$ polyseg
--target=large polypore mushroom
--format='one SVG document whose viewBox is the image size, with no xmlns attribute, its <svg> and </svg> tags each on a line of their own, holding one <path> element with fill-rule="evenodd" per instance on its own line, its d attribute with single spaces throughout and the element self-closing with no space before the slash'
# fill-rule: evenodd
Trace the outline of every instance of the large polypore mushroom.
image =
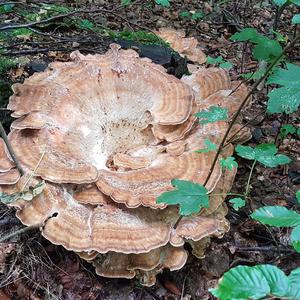
<svg viewBox="0 0 300 300">
<path fill-rule="evenodd" d="M 226 210 L 222 204 L 235 176 L 235 171 L 224 173 L 220 167 L 216 166 L 206 186 L 209 191 L 217 191 L 210 199 L 210 206 L 199 214 L 183 218 L 175 230 L 173 227 L 178 217 L 177 207 L 156 203 L 156 198 L 164 192 L 172 190 L 171 180 L 175 178 L 203 184 L 207 176 L 215 153 L 198 153 L 194 151 L 205 147 L 204 139 L 208 138 L 215 143 L 219 143 L 228 126 L 227 120 L 209 124 L 200 124 L 193 114 L 212 105 L 226 107 L 232 115 L 246 93 L 245 86 L 231 82 L 226 70 L 211 68 L 198 70 L 190 76 L 186 76 L 180 80 L 169 74 L 160 66 L 145 58 L 141 59 L 133 50 L 122 50 L 114 43 L 106 54 L 85 56 L 77 52 L 71 53 L 71 62 L 57 62 L 50 64 L 46 71 L 33 75 L 21 84 L 13 85 L 14 95 L 10 98 L 9 107 L 17 119 L 12 124 L 9 139 L 26 174 L 20 178 L 1 140 L 0 145 L 0 190 L 8 194 L 20 194 L 41 179 L 45 181 L 45 189 L 31 201 L 21 198 L 11 204 L 17 208 L 17 217 L 26 225 L 40 225 L 43 236 L 53 243 L 62 245 L 67 249 L 75 251 L 83 258 L 93 263 L 98 274 L 102 276 L 132 278 L 137 275 L 146 286 L 155 283 L 155 275 L 164 268 L 179 269 L 185 264 L 187 253 L 183 248 L 185 241 L 190 242 L 196 255 L 201 252 L 203 241 L 214 235 L 220 237 L 229 229 L 225 218 Z M 249 138 L 249 132 L 245 129 L 239 133 L 242 140 Z M 233 151 L 232 144 L 228 146 L 221 155 L 230 155 Z"/>
</svg>

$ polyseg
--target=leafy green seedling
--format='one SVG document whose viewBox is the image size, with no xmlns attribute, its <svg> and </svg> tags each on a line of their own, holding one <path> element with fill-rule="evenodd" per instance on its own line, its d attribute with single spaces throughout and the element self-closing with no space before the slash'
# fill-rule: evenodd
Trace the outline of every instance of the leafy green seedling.
<svg viewBox="0 0 300 300">
<path fill-rule="evenodd" d="M 278 41 L 270 39 L 267 37 L 257 32 L 257 30 L 253 28 L 246 28 L 241 31 L 232 35 L 230 39 L 234 41 L 240 41 L 242 42 L 247 41 L 251 42 L 255 44 L 255 46 L 253 50 L 253 56 L 258 60 L 262 60 L 269 61 L 275 58 L 281 54 L 283 50 L 281 46 Z"/>
<path fill-rule="evenodd" d="M 213 123 L 217 121 L 224 121 L 228 119 L 228 109 L 226 108 L 221 107 L 217 106 L 212 106 L 205 110 L 201 111 L 195 114 L 195 116 L 199 118 L 200 120 L 199 119 L 200 124 L 204 124 Z"/>
<path fill-rule="evenodd" d="M 157 198 L 157 203 L 159 204 L 163 203 L 171 205 L 179 205 L 180 209 L 179 210 L 180 215 L 189 215 L 193 213 L 198 213 L 202 207 L 209 207 L 209 201 L 208 190 L 202 185 L 188 181 L 175 179 L 171 181 L 171 182 L 174 187 L 176 187 L 176 190 L 169 191 L 164 193 Z"/>
<path fill-rule="evenodd" d="M 295 269 L 288 276 L 281 270 L 277 267 L 269 264 L 264 264 L 251 267 L 247 266 L 238 266 L 231 269 L 223 275 L 218 284 L 218 287 L 209 291 L 220 300 L 234 300 L 263 299 L 267 296 L 271 298 L 282 297 L 285 299 L 299 299 L 297 295 L 300 295 L 300 287 L 299 283 L 300 277 L 300 268 Z"/>
<path fill-rule="evenodd" d="M 87 19 L 82 19 L 84 20 L 80 20 L 78 24 L 78 27 L 85 30 L 92 30 L 94 28 L 94 24 L 90 21 Z"/>
<path fill-rule="evenodd" d="M 291 124 L 285 124 L 281 126 L 280 131 L 280 135 L 281 139 L 283 139 L 289 135 L 287 134 L 293 134 L 297 132 L 297 128 Z"/>
<path fill-rule="evenodd" d="M 256 72 L 241 74 L 241 77 L 246 78 L 244 79 L 250 80 L 250 79 L 255 81 L 260 79 L 260 78 L 264 76 L 266 69 L 264 68 L 260 69 L 255 71 Z"/>
<path fill-rule="evenodd" d="M 168 0 L 155 0 L 155 3 L 162 6 L 166 7 L 170 7 L 170 1 Z"/>
<path fill-rule="evenodd" d="M 278 167 L 276 166 L 287 164 L 291 162 L 290 158 L 283 154 L 276 154 L 278 150 L 275 144 L 261 144 L 257 146 L 253 148 L 254 147 L 247 146 L 237 145 L 235 151 L 236 149 L 237 154 L 242 157 L 249 160 L 255 160 L 268 167 Z"/>
<path fill-rule="evenodd" d="M 216 57 L 218 58 L 213 58 L 209 56 L 207 58 L 207 63 L 210 64 L 217 65 L 222 68 L 227 69 L 229 69 L 233 67 L 233 66 L 230 62 L 226 61 L 220 56 Z"/>
<path fill-rule="evenodd" d="M 234 210 L 238 211 L 238 210 L 246 205 L 246 201 L 244 199 L 237 197 L 239 198 L 233 198 L 228 201 L 232 204 L 233 204 L 233 206 Z"/>
<path fill-rule="evenodd" d="M 12 3 L 10 4 L 5 4 L 0 6 L 0 14 L 6 14 L 12 12 L 15 5 Z"/>
<path fill-rule="evenodd" d="M 179 13 L 179 16 L 182 18 L 186 18 L 197 21 L 198 20 L 203 19 L 204 15 L 205 14 L 201 11 L 183 11 Z"/>
<path fill-rule="evenodd" d="M 223 158 L 220 160 L 220 164 L 223 169 L 227 169 L 226 168 L 230 170 L 230 171 L 234 169 L 232 168 L 236 168 L 238 167 L 238 163 L 236 162 L 234 157 L 230 156 L 229 157 Z"/>
<path fill-rule="evenodd" d="M 300 67 L 294 64 L 288 63 L 286 69 L 281 68 L 277 68 L 274 72 L 268 79 L 268 84 L 275 84 L 283 86 L 272 90 L 268 95 L 269 99 L 268 102 L 267 111 L 270 113 L 282 113 L 284 112 L 289 114 L 295 112 L 299 108 L 300 104 Z"/>
<path fill-rule="evenodd" d="M 212 151 L 216 151 L 217 147 L 217 145 L 212 142 L 208 139 L 205 139 L 204 141 L 206 148 L 198 150 L 197 150 L 194 152 L 201 153 L 207 153 Z"/>
<path fill-rule="evenodd" d="M 261 208 L 254 211 L 251 215 L 252 218 L 259 221 L 264 224 L 279 227 L 294 227 L 292 231 L 290 236 L 292 245 L 296 251 L 300 253 L 300 214 L 294 211 L 281 206 L 266 206 Z"/>
</svg>

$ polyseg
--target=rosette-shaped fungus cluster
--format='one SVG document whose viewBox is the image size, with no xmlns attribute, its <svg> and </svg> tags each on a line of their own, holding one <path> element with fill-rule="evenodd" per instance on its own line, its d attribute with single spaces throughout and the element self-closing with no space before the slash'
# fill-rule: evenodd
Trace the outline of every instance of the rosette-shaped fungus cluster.
<svg viewBox="0 0 300 300">
<path fill-rule="evenodd" d="M 177 270 L 185 264 L 188 255 L 183 246 L 185 242 L 190 242 L 196 256 L 201 257 L 210 236 L 220 237 L 228 230 L 223 194 L 229 191 L 236 171 L 225 171 L 217 164 L 205 188 L 216 195 L 210 197 L 210 206 L 196 215 L 184 217 L 174 230 L 174 225 L 178 218 L 178 207 L 156 203 L 156 198 L 165 192 L 174 189 L 170 181 L 175 178 L 203 184 L 208 173 L 215 154 L 211 152 L 196 154 L 195 150 L 205 148 L 204 139 L 208 138 L 217 145 L 228 127 L 227 120 L 201 125 L 194 114 L 213 105 L 227 107 L 231 116 L 235 112 L 246 93 L 246 87 L 231 81 L 227 72 L 219 68 L 201 68 L 189 76 L 185 76 L 180 80 L 166 73 L 165 69 L 146 58 L 140 58 L 134 50 L 120 50 L 115 43 L 105 55 L 83 55 L 78 52 L 71 53 L 71 62 L 53 62 L 43 73 L 36 73 L 21 84 L 15 84 L 8 107 L 16 119 L 12 124 L 9 140 L 26 175 L 20 176 L 3 142 L 0 143 L 0 189 L 1 193 L 20 195 L 41 180 L 45 181 L 45 188 L 30 201 L 21 196 L 11 204 L 17 208 L 16 215 L 24 225 L 39 225 L 42 235 L 54 244 L 62 245 L 67 249 L 77 252 L 79 256 L 93 264 L 98 274 L 105 277 L 139 278 L 143 285 L 153 285 L 157 274 L 164 269 Z M 249 132 L 245 129 L 240 131 L 239 140 L 249 139 Z M 221 155 L 229 156 L 233 150 L 230 143 Z"/>
</svg>

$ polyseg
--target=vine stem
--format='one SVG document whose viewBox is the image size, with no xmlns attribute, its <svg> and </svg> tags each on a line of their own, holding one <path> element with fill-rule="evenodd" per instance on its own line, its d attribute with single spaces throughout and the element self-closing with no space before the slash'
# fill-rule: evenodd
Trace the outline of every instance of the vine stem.
<svg viewBox="0 0 300 300">
<path fill-rule="evenodd" d="M 4 141 L 7 147 L 8 151 L 16 166 L 21 176 L 23 176 L 25 173 L 19 162 L 13 149 L 8 139 L 8 137 L 0 120 L 0 134 Z"/>
<path fill-rule="evenodd" d="M 250 190 L 250 184 L 253 172 L 255 166 L 257 161 L 255 159 L 252 164 L 248 179 L 245 192 L 245 199 L 248 195 Z"/>
<path fill-rule="evenodd" d="M 297 41 L 300 37 L 300 32 L 283 50 L 281 54 L 276 57 L 275 59 L 266 70 L 263 76 L 255 82 L 252 86 L 250 90 L 242 102 L 231 120 L 227 129 L 218 148 L 212 164 L 209 171 L 208 175 L 203 185 L 206 186 L 208 182 L 211 177 L 216 164 L 226 141 L 231 130 L 237 119 L 239 115 L 251 96 L 260 84 L 266 79 L 273 68 L 284 55 L 289 50 L 295 45 Z M 174 225 L 174 229 L 176 229 L 183 216 L 181 214 L 177 220 Z"/>
</svg>

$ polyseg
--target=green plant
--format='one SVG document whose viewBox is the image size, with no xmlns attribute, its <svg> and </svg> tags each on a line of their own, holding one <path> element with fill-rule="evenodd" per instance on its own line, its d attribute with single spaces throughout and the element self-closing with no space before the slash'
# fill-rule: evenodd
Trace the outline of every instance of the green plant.
<svg viewBox="0 0 300 300">
<path fill-rule="evenodd" d="M 207 64 L 210 64 L 218 66 L 225 69 L 229 69 L 233 67 L 233 65 L 229 62 L 224 60 L 223 57 L 219 56 L 217 58 L 213 58 L 209 56 L 207 58 Z"/>
<path fill-rule="evenodd" d="M 198 10 L 199 11 L 183 11 L 179 13 L 179 15 L 181 18 L 185 18 L 196 21 L 199 20 L 203 19 L 204 15 L 204 13 L 202 11 Z"/>
<path fill-rule="evenodd" d="M 5 73 L 10 69 L 16 67 L 17 63 L 16 60 L 3 56 L 0 55 L 0 74 L 4 74 Z"/>
<path fill-rule="evenodd" d="M 224 300 L 271 299 L 278 297 L 283 297 L 279 299 L 293 299 L 295 300 L 300 299 L 300 268 L 294 269 L 288 276 L 276 266 L 267 264 L 263 265 L 257 265 L 252 267 L 246 266 L 238 266 L 231 269 L 223 275 L 218 284 L 217 288 L 209 290 L 211 293 L 220 300 Z"/>
<path fill-rule="evenodd" d="M 199 112 L 194 115 L 199 118 L 199 122 L 202 124 L 212 123 L 218 121 L 223 121 L 227 120 L 228 116 L 228 109 L 222 107 L 216 106 L 210 106 L 208 110 L 204 110 Z"/>
<path fill-rule="evenodd" d="M 251 215 L 252 218 L 259 221 L 264 224 L 267 225 L 279 227 L 292 227 L 293 229 L 291 233 L 291 241 L 292 245 L 296 251 L 300 253 L 300 214 L 294 211 L 281 206 L 265 206 L 253 212 Z"/>
</svg>

